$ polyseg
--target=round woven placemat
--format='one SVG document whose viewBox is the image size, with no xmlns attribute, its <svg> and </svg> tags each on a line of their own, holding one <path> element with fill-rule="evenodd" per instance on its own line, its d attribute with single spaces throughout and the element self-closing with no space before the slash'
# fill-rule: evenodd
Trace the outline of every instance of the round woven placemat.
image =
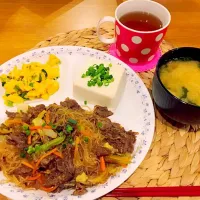
<svg viewBox="0 0 200 200">
<path fill-rule="evenodd" d="M 191 126 L 187 125 L 173 124 L 163 118 L 156 109 L 156 127 L 153 141 L 149 151 L 142 163 L 132 176 L 119 187 L 137 187 L 160 186 L 177 186 L 200 185 L 200 131 L 198 127 Z M 87 29 L 72 31 L 65 33 L 61 33 L 37 44 L 34 48 L 38 48 L 43 47 L 57 45 L 72 45 L 89 47 L 104 51 L 108 51 L 108 46 L 100 42 L 97 37 L 95 28 L 87 28 Z M 198 200 L 200 197 L 157 197 L 123 198 L 103 197 L 102 200 L 175 200 Z M 151 93 L 151 86 L 154 70 L 144 72 L 137 74 L 140 76 Z M 113 37 L 114 31 L 111 27 L 110 29 L 101 29 L 101 34 L 109 38 Z M 173 46 L 164 41 L 161 45 L 161 48 L 163 53 L 173 48 Z"/>
</svg>

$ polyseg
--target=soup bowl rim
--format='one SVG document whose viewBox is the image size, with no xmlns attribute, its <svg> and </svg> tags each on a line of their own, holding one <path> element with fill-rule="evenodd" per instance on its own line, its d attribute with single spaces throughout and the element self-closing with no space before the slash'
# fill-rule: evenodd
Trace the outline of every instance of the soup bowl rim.
<svg viewBox="0 0 200 200">
<path fill-rule="evenodd" d="M 172 61 L 172 60 L 177 58 L 178 57 L 173 57 L 173 52 L 181 50 L 191 50 L 191 49 L 199 51 L 200 54 L 200 48 L 194 47 L 177 47 L 179 48 L 174 48 L 168 51 L 161 56 L 156 66 L 156 68 L 155 72 L 159 82 L 164 90 L 166 91 L 168 95 L 169 95 L 178 101 L 186 105 L 190 106 L 194 108 L 200 109 L 200 106 L 192 104 L 191 104 L 180 99 L 174 95 L 168 90 L 167 89 L 162 82 L 160 78 L 160 73 L 159 73 L 161 68 L 163 64 L 163 60 L 165 56 L 172 54 L 170 60 L 169 58 L 167 62 Z"/>
</svg>

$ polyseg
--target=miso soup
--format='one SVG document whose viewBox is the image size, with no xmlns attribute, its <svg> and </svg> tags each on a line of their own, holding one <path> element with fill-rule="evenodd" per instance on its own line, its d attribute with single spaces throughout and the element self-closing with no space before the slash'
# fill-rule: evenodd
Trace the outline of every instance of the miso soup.
<svg viewBox="0 0 200 200">
<path fill-rule="evenodd" d="M 161 81 L 168 91 L 178 98 L 184 101 L 195 105 L 200 106 L 200 63 L 199 61 L 187 60 L 173 60 L 162 66 L 161 65 L 160 72 L 160 77 Z"/>
</svg>

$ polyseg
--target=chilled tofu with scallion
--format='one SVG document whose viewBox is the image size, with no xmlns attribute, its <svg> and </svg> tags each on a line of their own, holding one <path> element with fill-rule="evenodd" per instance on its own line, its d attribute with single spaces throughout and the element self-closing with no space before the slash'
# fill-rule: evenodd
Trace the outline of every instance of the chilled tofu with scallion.
<svg viewBox="0 0 200 200">
<path fill-rule="evenodd" d="M 60 60 L 54 54 L 50 54 L 48 60 L 45 64 L 38 62 L 32 62 L 27 64 L 23 64 L 21 68 L 15 66 L 13 70 L 8 73 L 10 74 L 4 74 L 0 76 L 0 80 L 2 85 L 5 90 L 5 93 L 3 97 L 5 105 L 12 107 L 15 104 L 20 104 L 27 100 L 31 100 L 41 98 L 45 100 L 48 100 L 50 96 L 54 94 L 59 88 L 59 83 L 57 80 L 60 76 L 60 66 L 59 68 Z"/>
<path fill-rule="evenodd" d="M 96 104 L 104 106 L 115 109 L 117 106 L 123 93 L 126 83 L 125 69 L 119 65 L 110 63 L 108 62 L 102 63 L 98 60 L 93 60 L 93 59 L 89 61 L 89 63 L 84 66 L 81 71 L 76 73 L 73 84 L 73 94 L 75 98 L 85 103 L 86 101 L 92 104 Z"/>
</svg>

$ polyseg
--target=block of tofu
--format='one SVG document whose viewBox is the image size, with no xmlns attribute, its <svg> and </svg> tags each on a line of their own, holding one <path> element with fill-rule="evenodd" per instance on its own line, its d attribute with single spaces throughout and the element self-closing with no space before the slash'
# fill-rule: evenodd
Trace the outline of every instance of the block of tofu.
<svg viewBox="0 0 200 200">
<path fill-rule="evenodd" d="M 102 62 L 95 60 L 84 66 L 81 70 L 76 73 L 73 83 L 73 95 L 77 100 L 84 101 L 86 100 L 89 104 L 99 105 L 101 106 L 105 106 L 111 109 L 115 109 L 117 106 L 124 91 L 126 83 L 126 80 L 125 69 L 119 65 L 114 65 L 113 63 L 110 69 L 110 74 L 112 74 L 114 78 L 114 82 L 110 83 L 109 86 L 100 86 L 102 87 L 94 86 L 90 87 L 87 85 L 87 81 L 91 79 L 89 77 L 83 78 L 80 76 L 87 71 L 88 67 L 94 64 L 101 64 Z M 110 63 L 102 63 L 106 66 Z"/>
</svg>

